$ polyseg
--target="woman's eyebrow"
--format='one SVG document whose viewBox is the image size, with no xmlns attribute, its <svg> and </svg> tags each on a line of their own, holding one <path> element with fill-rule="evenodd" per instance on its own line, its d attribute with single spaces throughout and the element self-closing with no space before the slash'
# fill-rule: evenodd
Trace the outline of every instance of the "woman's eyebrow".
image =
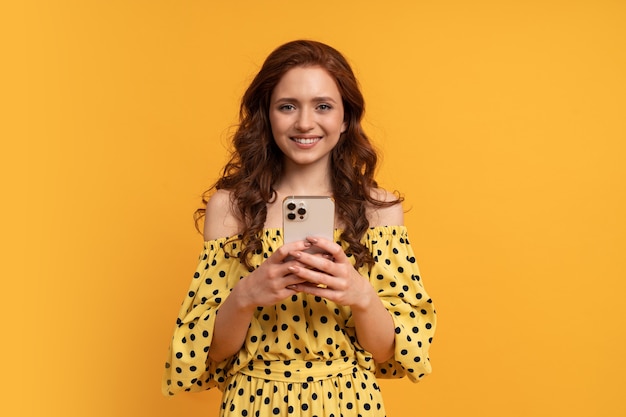
<svg viewBox="0 0 626 417">
<path fill-rule="evenodd" d="M 331 102 L 336 103 L 336 102 L 332 97 L 326 96 L 319 96 L 321 97 L 316 97 L 311 100 L 311 101 L 316 102 Z M 287 97 L 286 97 L 282 97 L 275 100 L 276 103 L 285 102 L 298 102 L 301 101 L 295 98 Z"/>
</svg>

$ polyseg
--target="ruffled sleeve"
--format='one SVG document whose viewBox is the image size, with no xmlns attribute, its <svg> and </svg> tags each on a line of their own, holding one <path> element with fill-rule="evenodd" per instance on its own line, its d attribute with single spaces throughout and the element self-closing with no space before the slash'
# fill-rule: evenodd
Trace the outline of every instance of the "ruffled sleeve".
<svg viewBox="0 0 626 417">
<path fill-rule="evenodd" d="M 431 366 L 429 358 L 429 351 L 436 325 L 436 314 L 432 301 L 425 290 L 412 248 L 410 244 L 406 227 L 402 226 L 378 227 L 370 229 L 365 244 L 371 249 L 375 264 L 369 272 L 369 278 L 385 307 L 391 314 L 395 327 L 395 354 L 391 359 L 383 363 L 377 364 L 376 375 L 382 378 L 398 378 L 406 376 L 414 383 L 431 372 Z"/>
<path fill-rule="evenodd" d="M 205 242 L 200 258 L 189 289 L 180 309 L 169 350 L 162 382 L 162 390 L 165 395 L 171 395 L 184 391 L 196 392 L 217 386 L 225 381 L 225 374 L 233 358 L 217 363 L 208 358 L 218 306 L 229 294 L 234 282 L 248 273 L 235 256 L 224 250 L 225 245 L 237 245 L 233 243 L 227 243 L 226 237 L 221 239 Z"/>
</svg>

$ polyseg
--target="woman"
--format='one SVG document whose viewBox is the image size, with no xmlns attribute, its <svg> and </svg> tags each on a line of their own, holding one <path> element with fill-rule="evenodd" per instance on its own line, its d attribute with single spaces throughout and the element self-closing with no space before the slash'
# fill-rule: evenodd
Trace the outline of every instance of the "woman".
<svg viewBox="0 0 626 417">
<path fill-rule="evenodd" d="M 206 208 L 198 213 L 205 216 L 204 229 L 205 246 L 190 289 L 180 310 L 163 381 L 163 393 L 171 395 L 181 391 L 198 391 L 216 386 L 223 391 L 222 415 L 385 416 L 383 401 L 375 377 L 408 377 L 415 382 L 431 371 L 428 354 L 435 326 L 435 310 L 422 284 L 404 225 L 401 198 L 378 187 L 373 177 L 378 158 L 360 124 L 365 104 L 350 66 L 339 52 L 323 43 L 295 40 L 272 51 L 243 97 L 240 109 L 240 125 L 233 139 L 234 151 L 220 178 L 208 194 Z M 335 203 L 335 242 L 318 237 L 282 245 L 282 201 L 288 195 L 333 196 Z M 307 253 L 309 247 L 317 247 L 324 255 Z"/>
</svg>

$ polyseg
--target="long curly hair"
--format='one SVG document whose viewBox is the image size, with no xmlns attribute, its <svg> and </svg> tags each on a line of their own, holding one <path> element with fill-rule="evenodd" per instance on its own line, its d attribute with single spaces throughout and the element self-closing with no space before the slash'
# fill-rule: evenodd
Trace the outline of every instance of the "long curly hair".
<svg viewBox="0 0 626 417">
<path fill-rule="evenodd" d="M 319 66 L 325 69 L 335 80 L 342 98 L 344 109 L 344 117 L 347 127 L 331 153 L 332 179 L 332 189 L 337 215 L 345 227 L 340 238 L 348 244 L 347 254 L 354 257 L 356 268 L 366 264 L 371 266 L 374 262 L 372 255 L 360 241 L 369 227 L 366 212 L 367 204 L 379 207 L 387 207 L 402 202 L 402 197 L 396 194 L 396 200 L 386 201 L 377 199 L 372 191 L 379 186 L 374 178 L 378 157 L 361 124 L 364 111 L 364 100 L 354 73 L 342 54 L 326 44 L 308 40 L 296 40 L 280 46 L 269 55 L 243 96 L 239 111 L 239 124 L 233 136 L 231 156 L 217 182 L 202 195 L 205 206 L 213 190 L 230 190 L 232 209 L 241 226 L 240 234 L 234 238 L 241 240 L 240 261 L 251 270 L 249 259 L 252 254 L 261 250 L 260 236 L 266 220 L 268 203 L 275 201 L 277 194 L 274 187 L 283 174 L 283 155 L 273 138 L 269 117 L 270 101 L 273 90 L 286 72 L 295 67 Z M 196 225 L 206 212 L 201 207 L 195 212 Z"/>
</svg>

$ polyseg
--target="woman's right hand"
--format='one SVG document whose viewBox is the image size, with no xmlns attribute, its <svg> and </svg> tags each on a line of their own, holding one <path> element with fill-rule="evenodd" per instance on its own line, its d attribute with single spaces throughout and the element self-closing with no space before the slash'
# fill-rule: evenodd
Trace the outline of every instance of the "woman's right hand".
<svg viewBox="0 0 626 417">
<path fill-rule="evenodd" d="M 302 251 L 311 246 L 310 242 L 300 241 L 286 244 L 279 248 L 256 269 L 237 283 L 230 294 L 221 304 L 216 318 L 213 337 L 208 355 L 214 361 L 219 362 L 235 354 L 243 345 L 253 315 L 257 307 L 274 305 L 282 300 L 295 294 L 295 290 L 287 287 L 304 281 L 290 272 L 289 268 L 295 266 L 306 267 L 298 261 L 294 259 L 287 260 L 289 252 Z"/>
</svg>

